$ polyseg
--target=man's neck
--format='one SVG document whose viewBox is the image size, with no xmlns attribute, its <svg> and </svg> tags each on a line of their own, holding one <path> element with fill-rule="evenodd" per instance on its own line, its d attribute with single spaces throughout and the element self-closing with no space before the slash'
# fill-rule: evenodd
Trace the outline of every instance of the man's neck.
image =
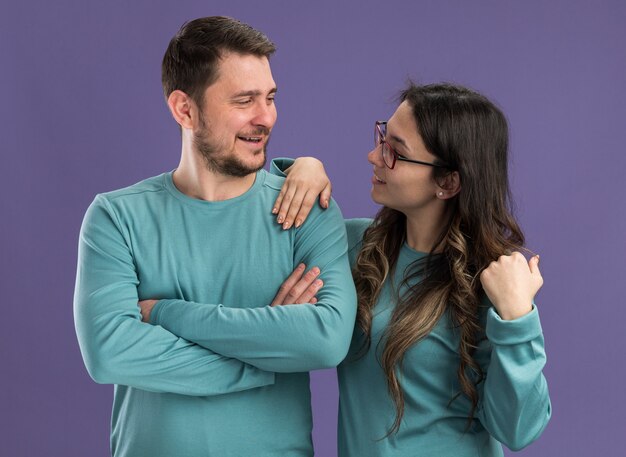
<svg viewBox="0 0 626 457">
<path fill-rule="evenodd" d="M 193 158 L 182 156 L 178 167 L 174 172 L 172 177 L 174 184 L 179 191 L 192 198 L 208 201 L 219 201 L 231 199 L 239 196 L 243 194 L 251 188 L 255 181 L 256 173 L 252 173 L 244 177 L 229 176 L 214 172 L 208 169 L 202 159 L 197 157 Z"/>
</svg>

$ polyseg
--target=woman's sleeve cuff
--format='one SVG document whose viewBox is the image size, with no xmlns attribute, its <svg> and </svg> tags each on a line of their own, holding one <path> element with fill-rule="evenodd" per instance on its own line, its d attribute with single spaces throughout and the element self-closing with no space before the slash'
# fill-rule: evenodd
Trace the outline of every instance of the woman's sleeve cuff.
<svg viewBox="0 0 626 457">
<path fill-rule="evenodd" d="M 486 327 L 486 333 L 487 337 L 492 344 L 501 345 L 510 345 L 528 342 L 542 335 L 542 330 L 538 312 L 536 307 L 533 303 L 532 311 L 521 317 L 513 320 L 503 320 L 497 313 L 494 307 L 491 307 L 488 312 Z"/>
<path fill-rule="evenodd" d="M 293 165 L 296 159 L 286 158 L 276 158 L 271 161 L 270 166 L 270 173 L 282 177 L 288 176 L 283 171 Z"/>
</svg>

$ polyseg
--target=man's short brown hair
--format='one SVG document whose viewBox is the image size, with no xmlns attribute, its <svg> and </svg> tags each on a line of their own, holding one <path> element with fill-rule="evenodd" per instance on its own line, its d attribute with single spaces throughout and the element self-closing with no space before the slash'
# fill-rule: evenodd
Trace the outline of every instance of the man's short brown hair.
<svg viewBox="0 0 626 457">
<path fill-rule="evenodd" d="M 275 46 L 264 34 L 248 25 L 232 18 L 220 16 L 213 16 L 196 19 L 184 24 L 170 42 L 163 58 L 162 65 L 162 84 L 166 99 L 175 90 L 181 90 L 191 97 L 198 105 L 202 104 L 204 90 L 216 81 L 218 74 L 218 66 L 219 60 L 225 53 L 232 52 L 244 55 L 252 55 L 269 58 L 275 51 Z"/>
</svg>

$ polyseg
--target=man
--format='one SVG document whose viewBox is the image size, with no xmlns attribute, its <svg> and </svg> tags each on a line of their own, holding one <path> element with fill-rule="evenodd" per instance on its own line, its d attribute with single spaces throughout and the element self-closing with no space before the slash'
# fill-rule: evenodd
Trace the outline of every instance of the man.
<svg viewBox="0 0 626 457">
<path fill-rule="evenodd" d="M 346 354 L 354 324 L 356 297 L 349 270 L 344 222 L 333 201 L 325 211 L 315 207 L 304 226 L 287 230 L 275 223 L 271 211 L 283 180 L 264 171 L 267 143 L 276 118 L 275 87 L 268 60 L 275 46 L 261 33 L 231 18 L 209 17 L 187 22 L 171 41 L 163 59 L 163 85 L 169 108 L 182 133 L 182 153 L 179 168 L 123 189 L 97 196 L 86 213 L 81 231 L 74 307 L 77 334 L 87 369 L 96 382 L 115 384 L 111 442 L 113 456 L 220 456 L 312 456 L 309 370 L 336 366 Z M 293 306 L 268 306 L 286 277 L 300 264 L 319 267 L 323 284 L 311 283 L 317 269 L 300 281 L 312 285 L 300 296 L 316 304 Z M 290 301 L 280 294 L 279 304 Z"/>
</svg>

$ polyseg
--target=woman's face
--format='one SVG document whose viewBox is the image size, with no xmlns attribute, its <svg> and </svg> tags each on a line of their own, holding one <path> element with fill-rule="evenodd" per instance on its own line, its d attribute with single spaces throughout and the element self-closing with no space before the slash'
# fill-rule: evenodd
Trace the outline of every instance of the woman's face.
<svg viewBox="0 0 626 457">
<path fill-rule="evenodd" d="M 382 147 L 378 146 L 368 154 L 368 160 L 373 166 L 372 188 L 371 193 L 372 199 L 377 203 L 400 211 L 407 215 L 411 214 L 433 205 L 437 200 L 437 192 L 439 188 L 435 180 L 433 167 L 397 160 L 393 169 L 389 169 L 382 160 Z M 417 130 L 417 126 L 413 116 L 411 107 L 405 100 L 388 121 L 386 141 L 399 155 L 409 159 L 433 163 L 437 157 L 428 152 Z"/>
</svg>

